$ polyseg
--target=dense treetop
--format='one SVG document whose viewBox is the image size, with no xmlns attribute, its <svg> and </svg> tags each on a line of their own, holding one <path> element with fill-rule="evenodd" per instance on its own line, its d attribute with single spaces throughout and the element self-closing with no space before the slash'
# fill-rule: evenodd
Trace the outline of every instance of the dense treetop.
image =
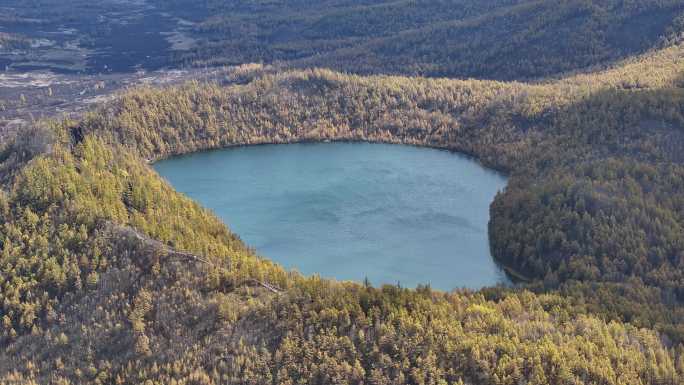
<svg viewBox="0 0 684 385">
<path fill-rule="evenodd" d="M 172 2 L 158 1 L 159 5 L 196 22 L 194 31 L 200 42 L 196 49 L 180 55 L 182 62 L 199 64 L 240 64 L 252 62 L 274 63 L 280 62 L 287 66 L 317 66 L 363 74 L 395 74 L 428 76 L 469 77 L 506 80 L 540 78 L 611 63 L 679 40 L 684 27 L 684 3 L 680 0 L 592 0 L 551 1 L 525 0 L 441 0 L 395 1 L 336 0 L 324 1 L 199 1 L 176 0 Z"/>
<path fill-rule="evenodd" d="M 48 123 L 5 144 L 0 155 L 4 189 L 0 199 L 1 342 L 0 382 L 21 382 L 284 383 L 371 383 L 580 384 L 679 384 L 684 373 L 682 292 L 684 175 L 681 147 L 684 123 L 684 93 L 680 87 L 682 46 L 674 45 L 594 74 L 580 74 L 536 84 L 510 82 L 346 75 L 328 70 L 281 71 L 253 64 L 228 70 L 222 82 L 129 90 L 80 120 Z M 434 146 L 470 153 L 486 164 L 510 172 L 510 186 L 493 202 L 490 234 L 495 258 L 528 281 L 518 288 L 497 288 L 449 293 L 333 282 L 286 271 L 256 255 L 211 214 L 174 191 L 144 161 L 209 148 L 243 144 L 323 140 L 373 141 Z"/>
</svg>

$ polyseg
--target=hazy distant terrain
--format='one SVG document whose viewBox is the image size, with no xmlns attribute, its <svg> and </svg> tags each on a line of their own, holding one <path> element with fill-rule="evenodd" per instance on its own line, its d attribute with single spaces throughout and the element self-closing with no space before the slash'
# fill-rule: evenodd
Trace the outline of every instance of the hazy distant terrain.
<svg viewBox="0 0 684 385">
<path fill-rule="evenodd" d="M 75 1 L 66 2 L 49 0 L 27 1 L 7 0 L 0 7 L 4 12 L 0 18 L 1 32 L 5 33 L 5 43 L 0 36 L 0 65 L 8 70 L 25 71 L 45 69 L 60 73 L 84 73 L 91 74 L 117 72 L 132 72 L 138 70 L 154 70 L 166 66 L 173 55 L 175 41 L 178 45 L 185 27 L 182 21 L 144 1 L 135 0 Z"/>
<path fill-rule="evenodd" d="M 171 10 L 197 21 L 192 30 L 199 45 L 180 55 L 184 63 L 214 63 L 237 64 L 248 62 L 284 62 L 299 66 L 321 66 L 363 74 L 395 74 L 428 76 L 471 77 L 506 80 L 539 78 L 611 63 L 678 39 L 684 25 L 684 8 L 678 0 L 650 0 L 627 3 L 621 0 L 583 1 L 492 0 L 356 1 L 343 0 L 262 2 L 258 1 L 235 1 L 228 2 L 175 0 Z M 168 6 L 166 0 L 156 2 Z"/>
<path fill-rule="evenodd" d="M 386 73 L 429 76 L 468 77 L 509 80 L 539 78 L 611 63 L 676 41 L 684 28 L 684 8 L 678 0 L 650 0 L 627 3 L 620 0 L 551 2 L 534 0 L 469 0 L 375 1 L 371 2 L 343 0 L 263 2 L 259 1 L 119 0 L 62 2 L 53 0 L 20 1 L 8 0 L 2 4 L 3 15 L 0 34 L 0 65 L 19 71 L 41 69 L 71 73 L 129 72 L 139 69 L 151 70 L 167 67 L 225 64 L 233 65 L 255 62 L 272 64 L 276 62 L 297 66 L 322 66 L 364 74 Z"/>
<path fill-rule="evenodd" d="M 163 83 L 181 78 L 188 79 L 198 76 L 198 71 L 179 72 L 173 57 L 180 51 L 185 50 L 195 41 L 188 35 L 192 23 L 168 13 L 145 0 L 65 1 L 44 0 L 30 1 L 7 0 L 0 3 L 0 132 L 15 129 L 34 119 L 83 111 L 88 106 L 127 86 L 143 83 Z"/>
</svg>

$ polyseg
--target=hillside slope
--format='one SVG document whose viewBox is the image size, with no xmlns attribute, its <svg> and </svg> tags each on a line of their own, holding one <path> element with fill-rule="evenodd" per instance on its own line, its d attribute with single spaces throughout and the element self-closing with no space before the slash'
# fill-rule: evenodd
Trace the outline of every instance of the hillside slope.
<svg viewBox="0 0 684 385">
<path fill-rule="evenodd" d="M 675 45 L 603 71 L 536 84 L 379 76 L 363 77 L 322 70 L 279 71 L 254 64 L 227 71 L 224 84 L 189 83 L 178 87 L 132 89 L 78 121 L 50 122 L 5 144 L 0 154 L 3 188 L 0 198 L 0 294 L 2 326 L 0 361 L 0 383 L 268 383 L 336 383 L 609 384 L 680 384 L 684 374 L 682 266 L 684 220 L 682 138 L 684 134 L 683 47 Z M 495 258 L 531 280 L 526 286 L 444 294 L 429 289 L 375 288 L 304 277 L 259 258 L 210 213 L 171 189 L 144 161 L 209 148 L 258 143 L 284 143 L 306 140 L 358 140 L 434 146 L 464 152 L 511 174 L 509 187 L 493 203 L 490 235 Z"/>
<path fill-rule="evenodd" d="M 457 0 L 384 1 L 374 2 L 354 0 L 259 2 L 255 1 L 221 2 L 212 1 L 192 2 L 177 0 L 157 4 L 196 22 L 194 32 L 200 43 L 197 48 L 180 56 L 181 61 L 202 64 L 282 63 L 286 66 L 328 68 L 360 74 L 391 74 L 415 76 L 475 78 L 506 80 L 537 79 L 615 62 L 679 40 L 683 29 L 684 2 L 680 0 L 658 0 L 636 1 L 609 0 L 591 1 L 489 0 L 485 1 Z"/>
<path fill-rule="evenodd" d="M 3 286 L 3 348 L 0 354 L 0 383 L 170 383 L 195 384 L 231 383 L 242 384 L 281 383 L 447 383 L 514 384 L 522 381 L 539 384 L 605 383 L 610 384 L 647 383 L 677 384 L 682 373 L 676 354 L 653 331 L 599 319 L 557 295 L 535 295 L 529 292 L 499 293 L 488 300 L 485 293 L 458 292 L 446 295 L 423 288 L 408 290 L 389 286 L 379 289 L 290 275 L 250 254 L 222 228 L 214 227 L 217 220 L 167 188 L 143 163 L 121 147 L 110 147 L 90 134 L 70 150 L 56 143 L 51 154 L 35 157 L 18 176 L 10 193 L 3 198 L 3 274 L 8 277 Z M 147 237 L 150 233 L 190 252 L 177 252 Z M 121 225 L 129 222 L 145 230 L 135 231 Z M 173 213 L 188 213 L 178 218 Z"/>
</svg>

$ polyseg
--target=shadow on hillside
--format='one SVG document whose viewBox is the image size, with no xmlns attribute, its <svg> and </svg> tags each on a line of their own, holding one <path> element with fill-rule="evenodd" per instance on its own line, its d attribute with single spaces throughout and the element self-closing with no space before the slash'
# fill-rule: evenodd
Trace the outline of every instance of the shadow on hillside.
<svg viewBox="0 0 684 385">
<path fill-rule="evenodd" d="M 684 72 L 675 82 L 679 87 L 663 89 L 604 89 L 561 110 L 558 114 L 556 132 L 563 142 L 561 144 L 566 151 L 562 156 L 574 155 L 573 159 L 595 160 L 608 157 L 627 157 L 646 162 L 667 162 L 684 163 L 684 108 Z"/>
</svg>

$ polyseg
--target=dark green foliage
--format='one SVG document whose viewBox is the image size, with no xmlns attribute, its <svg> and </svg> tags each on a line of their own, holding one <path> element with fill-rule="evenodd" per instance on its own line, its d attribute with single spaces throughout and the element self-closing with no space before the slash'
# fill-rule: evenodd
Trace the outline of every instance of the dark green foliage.
<svg viewBox="0 0 684 385">
<path fill-rule="evenodd" d="M 684 3 L 680 0 L 659 0 L 637 1 L 605 0 L 600 1 L 458 0 L 385 1 L 375 2 L 339 0 L 318 2 L 304 1 L 261 2 L 241 1 L 192 1 L 192 7 L 187 7 L 188 2 L 180 0 L 170 10 L 181 12 L 185 6 L 184 16 L 197 20 L 196 32 L 202 44 L 197 48 L 180 56 L 184 62 L 199 64 L 235 64 L 284 61 L 298 67 L 317 66 L 363 74 L 395 74 L 428 76 L 471 77 L 506 80 L 538 78 L 609 63 L 679 39 Z M 165 2 L 159 1 L 160 6 L 170 6 Z"/>
<path fill-rule="evenodd" d="M 611 158 L 606 160 L 586 163 L 571 169 L 560 169 L 536 181 L 521 179 L 509 187 L 507 192 L 496 200 L 492 208 L 492 220 L 491 225 L 494 253 L 507 262 L 534 276 L 542 277 L 548 274 L 561 281 L 572 279 L 591 281 L 607 280 L 619 282 L 630 276 L 639 276 L 648 284 L 672 290 L 680 297 L 684 295 L 682 278 L 684 249 L 681 224 L 684 220 L 684 197 L 677 192 L 684 190 L 684 168 L 670 164 L 656 166 L 629 160 Z"/>
</svg>

